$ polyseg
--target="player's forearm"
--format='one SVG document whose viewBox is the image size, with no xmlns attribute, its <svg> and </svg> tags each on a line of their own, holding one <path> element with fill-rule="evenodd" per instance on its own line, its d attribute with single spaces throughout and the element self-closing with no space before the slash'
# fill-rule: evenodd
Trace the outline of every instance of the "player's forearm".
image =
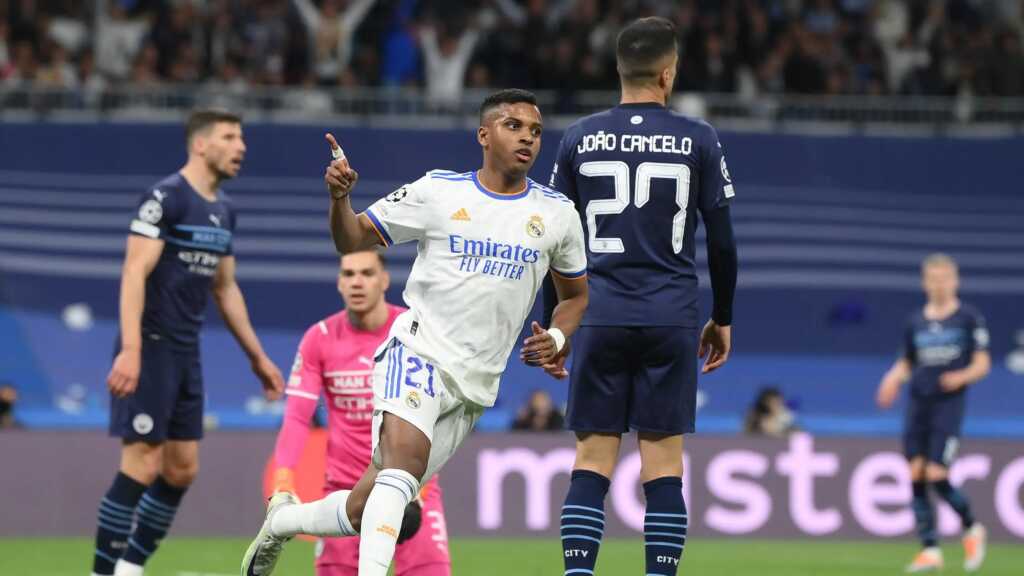
<svg viewBox="0 0 1024 576">
<path fill-rule="evenodd" d="M 966 385 L 971 385 L 981 380 L 987 376 L 991 369 L 991 361 L 990 356 L 986 353 L 981 353 L 974 356 L 970 364 L 962 370 L 962 377 Z"/>
<path fill-rule="evenodd" d="M 731 325 L 734 299 L 738 270 L 738 261 L 737 250 L 728 206 L 724 206 L 703 215 L 707 232 L 707 257 L 713 295 L 713 305 L 712 318 L 717 325 L 724 326 Z"/>
<path fill-rule="evenodd" d="M 911 372 L 909 364 L 905 358 L 901 358 L 895 362 L 891 368 L 886 373 L 883 377 L 883 384 L 899 387 L 909 380 Z"/>
<path fill-rule="evenodd" d="M 288 396 L 282 426 L 277 439 L 274 455 L 276 467 L 294 469 L 299 461 L 310 431 L 310 422 L 316 407 L 316 401 L 296 396 Z"/>
<path fill-rule="evenodd" d="M 239 344 L 250 360 L 255 360 L 265 354 L 251 324 L 244 297 L 237 283 L 230 282 L 222 286 L 215 288 L 214 293 L 215 299 L 225 323 Z"/>
<path fill-rule="evenodd" d="M 339 200 L 332 201 L 330 208 L 330 227 L 332 239 L 339 254 L 345 254 L 369 247 L 365 240 L 365 231 L 359 221 L 359 217 L 353 210 L 348 196 Z"/>
<path fill-rule="evenodd" d="M 582 319 L 588 304 L 588 295 L 585 291 L 571 297 L 561 300 L 554 309 L 548 328 L 557 328 L 568 338 L 576 331 Z"/>
<path fill-rule="evenodd" d="M 122 350 L 141 350 L 141 324 L 145 301 L 145 271 L 134 267 L 126 266 L 123 271 L 119 304 L 121 346 Z"/>
</svg>

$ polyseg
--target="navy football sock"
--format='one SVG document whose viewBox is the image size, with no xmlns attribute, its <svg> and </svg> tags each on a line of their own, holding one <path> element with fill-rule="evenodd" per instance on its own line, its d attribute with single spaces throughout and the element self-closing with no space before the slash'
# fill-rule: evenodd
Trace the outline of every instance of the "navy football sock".
<svg viewBox="0 0 1024 576">
<path fill-rule="evenodd" d="M 953 509 L 961 517 L 963 529 L 967 530 L 971 528 L 975 521 L 971 511 L 969 502 L 964 494 L 959 490 L 951 485 L 947 478 L 938 482 L 931 483 L 934 489 Z"/>
<path fill-rule="evenodd" d="M 187 488 L 181 488 L 170 485 L 162 477 L 158 477 L 141 498 L 138 504 L 136 528 L 128 540 L 128 547 L 123 557 L 125 561 L 138 565 L 144 565 L 146 561 L 156 550 L 160 542 L 166 535 L 172 523 L 179 504 Z"/>
<path fill-rule="evenodd" d="M 575 470 L 572 474 L 570 487 L 561 513 L 561 535 L 564 558 L 565 575 L 590 575 L 594 573 L 600 544 L 605 524 L 604 500 L 610 484 L 609 479 L 597 473 L 586 470 Z"/>
<path fill-rule="evenodd" d="M 916 523 L 916 531 L 923 547 L 927 548 L 937 546 L 937 535 L 935 525 L 934 511 L 928 498 L 927 493 L 927 484 L 924 482 L 912 482 L 912 488 L 913 496 L 912 507 Z"/>
<path fill-rule="evenodd" d="M 644 526 L 646 561 L 646 576 L 675 576 L 684 548 L 688 527 L 688 518 L 685 503 L 682 494 L 682 481 L 680 477 L 662 477 L 643 484 L 647 502 Z"/>
<path fill-rule="evenodd" d="M 102 499 L 99 507 L 93 566 L 93 574 L 113 574 L 115 564 L 124 552 L 133 526 L 135 506 L 146 489 L 145 485 L 138 482 L 119 471 L 111 486 Z"/>
</svg>

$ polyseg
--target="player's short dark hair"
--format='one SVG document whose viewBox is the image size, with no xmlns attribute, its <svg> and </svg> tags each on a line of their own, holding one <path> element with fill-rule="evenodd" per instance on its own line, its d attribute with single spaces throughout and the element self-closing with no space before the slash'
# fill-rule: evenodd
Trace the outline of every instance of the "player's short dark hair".
<svg viewBox="0 0 1024 576">
<path fill-rule="evenodd" d="M 503 104 L 527 103 L 537 106 L 537 97 L 531 92 L 526 90 L 514 88 L 500 90 L 492 94 L 485 98 L 480 107 L 480 122 L 482 126 L 484 119 L 488 112 Z"/>
<path fill-rule="evenodd" d="M 362 252 L 369 252 L 374 253 L 377 257 L 379 261 L 382 268 L 386 269 L 387 261 L 385 256 L 383 250 L 375 247 L 371 247 L 364 250 L 359 250 L 348 253 L 351 254 Z M 341 255 L 339 258 L 339 268 L 341 264 L 341 261 L 345 255 Z"/>
<path fill-rule="evenodd" d="M 633 83 L 640 83 L 655 79 L 661 72 L 657 67 L 659 61 L 667 55 L 678 51 L 678 42 L 676 28 L 670 20 L 660 17 L 649 17 L 637 19 L 621 30 L 617 38 L 616 52 L 618 73 L 624 82 Z"/>
<path fill-rule="evenodd" d="M 198 133 L 206 130 L 218 123 L 242 124 L 242 119 L 240 115 L 221 109 L 209 108 L 207 109 L 198 109 L 191 112 L 186 122 L 186 143 L 190 144 L 194 136 Z"/>
</svg>

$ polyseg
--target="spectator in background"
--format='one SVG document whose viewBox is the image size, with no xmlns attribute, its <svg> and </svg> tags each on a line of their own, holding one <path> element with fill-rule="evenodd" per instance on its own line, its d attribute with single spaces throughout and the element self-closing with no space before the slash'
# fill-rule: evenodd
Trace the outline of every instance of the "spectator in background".
<svg viewBox="0 0 1024 576">
<path fill-rule="evenodd" d="M 113 79 L 124 79 L 128 77 L 144 40 L 150 29 L 150 22 L 146 19 L 131 19 L 120 2 L 108 0 L 97 0 L 94 28 L 94 51 L 97 67 L 101 72 Z"/>
<path fill-rule="evenodd" d="M 521 407 L 512 426 L 512 430 L 529 431 L 556 431 L 564 428 L 564 418 L 560 411 L 555 407 L 551 398 L 547 391 L 540 389 L 533 391 L 526 405 Z"/>
<path fill-rule="evenodd" d="M 8 42 L 9 32 L 9 28 L 6 22 L 0 18 L 0 83 L 13 72 L 13 66 L 11 62 L 11 57 Z"/>
<path fill-rule="evenodd" d="M 780 390 L 774 387 L 766 387 L 761 389 L 753 405 L 748 412 L 744 424 L 744 432 L 753 435 L 760 435 L 776 437 L 785 437 L 796 430 L 794 414 L 786 405 Z"/>
<path fill-rule="evenodd" d="M 12 386 L 8 384 L 0 385 L 0 430 L 14 428 L 18 426 L 13 414 L 13 409 L 18 397 L 16 389 Z"/>
<path fill-rule="evenodd" d="M 347 68 L 352 57 L 353 42 L 357 29 L 376 0 L 323 0 L 319 10 L 312 0 L 292 0 L 305 26 L 310 45 L 311 66 L 320 84 L 335 84 Z"/>
<path fill-rule="evenodd" d="M 465 84 L 466 71 L 480 35 L 480 30 L 474 22 L 459 33 L 446 28 L 439 31 L 433 24 L 427 24 L 420 29 L 419 38 L 425 64 L 427 98 L 430 103 L 438 107 L 445 107 L 451 103 L 458 102 L 462 95 Z"/>
</svg>

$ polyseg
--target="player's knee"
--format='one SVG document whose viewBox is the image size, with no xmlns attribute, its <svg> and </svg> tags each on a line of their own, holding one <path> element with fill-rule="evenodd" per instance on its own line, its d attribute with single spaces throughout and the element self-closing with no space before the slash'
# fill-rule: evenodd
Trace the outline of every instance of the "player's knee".
<svg viewBox="0 0 1024 576">
<path fill-rule="evenodd" d="M 683 473 L 682 462 L 643 462 L 641 466 L 641 481 L 646 482 L 660 478 L 667 477 L 682 477 Z"/>
<path fill-rule="evenodd" d="M 142 444 L 133 444 L 125 447 L 122 452 L 120 467 L 121 472 L 140 483 L 148 485 L 152 483 L 160 472 L 162 457 L 162 448 L 158 446 Z"/>
<path fill-rule="evenodd" d="M 170 463 L 164 467 L 162 474 L 166 481 L 173 486 L 180 487 L 187 487 L 194 481 L 198 474 L 199 470 L 199 464 L 197 460 L 195 461 L 187 461 Z"/>
<path fill-rule="evenodd" d="M 577 451 L 574 469 L 581 470 L 589 470 L 607 477 L 611 476 L 617 463 L 619 446 L 617 442 L 609 441 L 595 441 L 587 439 L 577 443 Z"/>
<path fill-rule="evenodd" d="M 930 483 L 939 482 L 948 478 L 948 472 L 946 468 L 937 464 L 929 463 L 924 472 L 924 477 L 923 479 Z"/>
</svg>

